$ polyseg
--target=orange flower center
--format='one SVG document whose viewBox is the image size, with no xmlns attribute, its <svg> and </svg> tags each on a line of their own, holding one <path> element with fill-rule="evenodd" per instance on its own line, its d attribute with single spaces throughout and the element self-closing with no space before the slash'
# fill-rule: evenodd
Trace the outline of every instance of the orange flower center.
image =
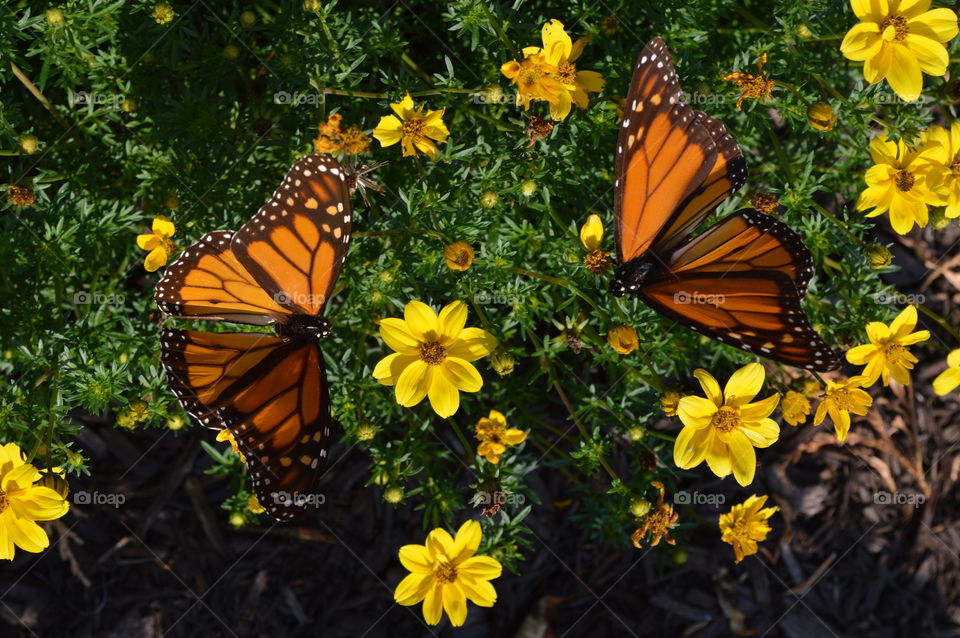
<svg viewBox="0 0 960 638">
<path fill-rule="evenodd" d="M 906 358 L 905 356 L 907 352 L 905 348 L 901 344 L 894 342 L 887 342 L 882 345 L 881 348 L 883 355 L 887 360 L 890 365 L 900 365 Z"/>
<path fill-rule="evenodd" d="M 880 28 L 882 34 L 885 40 L 898 42 L 905 39 L 909 32 L 907 19 L 903 16 L 895 15 L 886 17 L 882 22 Z"/>
<path fill-rule="evenodd" d="M 903 169 L 897 171 L 894 177 L 895 186 L 902 192 L 908 192 L 913 188 L 915 181 L 914 175 Z"/>
<path fill-rule="evenodd" d="M 416 140 L 422 140 L 425 136 L 425 130 L 426 126 L 424 120 L 416 116 L 415 118 L 403 121 L 401 127 L 402 135 Z"/>
<path fill-rule="evenodd" d="M 457 578 L 457 570 L 456 566 L 449 562 L 441 560 L 435 569 L 434 575 L 441 584 L 451 584 L 455 582 Z"/>
<path fill-rule="evenodd" d="M 722 432 L 730 432 L 740 425 L 739 409 L 731 406 L 721 406 L 713 416 L 711 422 L 711 426 Z"/>
<path fill-rule="evenodd" d="M 568 62 L 564 62 L 559 64 L 554 75 L 560 81 L 565 84 L 574 85 L 576 78 L 576 68 L 574 64 Z"/>
<path fill-rule="evenodd" d="M 443 362 L 446 356 L 446 348 L 437 341 L 422 343 L 420 346 L 420 359 L 429 365 L 438 365 Z"/>
<path fill-rule="evenodd" d="M 8 497 L 4 491 L 0 490 L 0 513 L 4 512 L 7 508 L 9 504 Z"/>
<path fill-rule="evenodd" d="M 855 406 L 849 389 L 845 387 L 839 387 L 832 390 L 828 393 L 828 398 L 834 402 L 838 410 L 844 411 L 852 409 Z"/>
<path fill-rule="evenodd" d="M 607 252 L 599 250 L 595 250 L 585 255 L 583 261 L 588 271 L 594 274 L 602 274 L 611 268 L 612 262 Z"/>
<path fill-rule="evenodd" d="M 543 75 L 543 72 L 539 65 L 535 63 L 524 64 L 518 76 L 517 81 L 518 85 L 524 87 L 528 90 L 532 89 L 540 80 Z"/>
<path fill-rule="evenodd" d="M 951 171 L 954 175 L 960 175 L 960 151 L 958 151 L 953 158 L 952 162 L 949 166 Z"/>
</svg>

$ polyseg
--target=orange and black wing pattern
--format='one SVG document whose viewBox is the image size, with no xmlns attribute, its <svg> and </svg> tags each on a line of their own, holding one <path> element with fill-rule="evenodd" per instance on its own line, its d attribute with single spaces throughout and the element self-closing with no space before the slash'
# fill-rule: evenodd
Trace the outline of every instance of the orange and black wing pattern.
<svg viewBox="0 0 960 638">
<path fill-rule="evenodd" d="M 167 267 L 155 290 L 155 299 L 162 312 L 175 317 L 218 320 L 258 325 L 282 323 L 291 311 L 278 303 L 254 278 L 240 262 L 231 247 L 235 233 L 231 231 L 215 231 L 206 234 L 200 241 L 186 249 L 176 261 Z"/>
<path fill-rule="evenodd" d="M 258 500 L 270 515 L 280 520 L 287 520 L 302 514 L 308 507 L 322 504 L 324 498 L 314 490 L 328 452 L 331 421 L 327 383 L 319 349 L 315 343 L 293 341 L 262 333 L 213 333 L 168 329 L 162 333 L 162 363 L 167 372 L 169 384 L 188 412 L 208 428 L 228 428 L 244 454 Z"/>
<path fill-rule="evenodd" d="M 651 277 L 638 294 L 652 308 L 694 330 L 740 349 L 794 366 L 821 371 L 835 370 L 840 365 L 837 356 L 812 328 L 800 303 L 812 273 L 812 258 L 798 236 L 784 224 L 756 210 L 746 209 L 732 214 L 674 252 L 664 270 Z"/>
<path fill-rule="evenodd" d="M 351 212 L 347 178 L 339 164 L 327 155 L 308 155 L 295 163 L 269 201 L 237 232 L 232 241 L 232 250 L 262 288 L 274 299 L 295 314 L 318 315 L 328 299 L 344 263 L 351 234 Z"/>
<path fill-rule="evenodd" d="M 685 102 L 669 53 L 662 39 L 658 37 L 650 41 L 641 53 L 633 75 L 624 106 L 624 114 L 618 138 L 614 206 L 616 243 L 618 258 L 621 263 L 641 257 L 652 248 L 662 232 L 677 225 L 677 213 L 711 174 L 718 162 L 718 152 L 714 137 L 694 110 Z"/>
</svg>

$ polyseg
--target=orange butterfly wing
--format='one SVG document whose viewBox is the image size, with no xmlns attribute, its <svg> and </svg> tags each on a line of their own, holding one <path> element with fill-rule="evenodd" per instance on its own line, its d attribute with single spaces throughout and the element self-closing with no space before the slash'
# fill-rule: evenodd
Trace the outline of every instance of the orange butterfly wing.
<svg viewBox="0 0 960 638">
<path fill-rule="evenodd" d="M 319 349 L 314 343 L 291 340 L 260 333 L 212 333 L 166 329 L 162 336 L 162 362 L 167 372 L 169 384 L 188 412 L 207 427 L 229 429 L 245 456 L 258 500 L 271 516 L 284 521 L 299 515 L 309 506 L 322 503 L 322 497 L 312 492 L 327 455 L 331 421 L 327 383 Z"/>
<path fill-rule="evenodd" d="M 280 305 L 260 285 L 239 261 L 231 248 L 231 243 L 235 234 L 231 231 L 217 231 L 208 233 L 198 242 L 184 251 L 174 263 L 167 267 L 155 290 L 155 301 L 164 313 L 176 317 L 206 319 L 261 325 L 284 321 L 290 310 Z"/>
<path fill-rule="evenodd" d="M 269 201 L 233 237 L 232 250 L 264 290 L 295 314 L 318 315 L 330 295 L 344 263 L 351 234 L 351 212 L 348 187 L 343 169 L 333 158 L 321 155 L 309 155 L 295 163 Z"/>
<path fill-rule="evenodd" d="M 662 39 L 656 37 L 645 46 L 635 69 L 624 107 L 624 115 L 618 139 L 614 207 L 617 254 L 621 263 L 640 257 L 652 247 L 658 236 L 673 223 L 681 206 L 709 176 L 717 161 L 718 151 L 712 135 L 692 108 L 685 103 L 669 53 Z"/>
<path fill-rule="evenodd" d="M 656 274 L 638 293 L 645 302 L 659 312 L 701 333 L 744 350 L 795 366 L 821 371 L 839 368 L 839 359 L 810 326 L 800 302 L 812 272 L 812 258 L 796 234 L 780 222 L 755 210 L 746 209 L 729 216 L 674 252 L 668 264 L 668 270 Z"/>
</svg>

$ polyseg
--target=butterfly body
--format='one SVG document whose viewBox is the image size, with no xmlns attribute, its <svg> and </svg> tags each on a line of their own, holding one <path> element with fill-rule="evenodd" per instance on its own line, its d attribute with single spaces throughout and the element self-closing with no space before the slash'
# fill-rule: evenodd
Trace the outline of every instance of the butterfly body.
<svg viewBox="0 0 960 638">
<path fill-rule="evenodd" d="M 751 208 L 733 212 L 695 236 L 698 226 L 746 181 L 746 163 L 738 146 L 720 121 L 686 104 L 667 47 L 659 37 L 650 41 L 641 53 L 631 81 L 618 138 L 615 189 L 615 237 L 619 266 L 609 287 L 614 296 L 633 295 L 664 316 L 691 329 L 745 351 L 803 368 L 825 371 L 839 367 L 839 359 L 810 326 L 800 302 L 813 274 L 813 258 L 798 235 L 777 219 Z"/>
<path fill-rule="evenodd" d="M 161 335 L 161 362 L 167 372 L 169 386 L 187 412 L 206 428 L 229 430 L 245 458 L 259 503 L 277 520 L 288 520 L 325 501 L 315 490 L 328 453 L 332 423 L 327 380 L 318 340 L 331 334 L 331 324 L 321 316 L 345 261 L 351 230 L 351 212 L 347 176 L 335 159 L 313 154 L 296 161 L 268 202 L 238 231 L 210 231 L 168 267 L 156 288 L 155 299 L 162 312 L 178 318 L 222 321 L 275 328 L 273 334 L 262 332 L 213 333 L 166 328 Z"/>
</svg>

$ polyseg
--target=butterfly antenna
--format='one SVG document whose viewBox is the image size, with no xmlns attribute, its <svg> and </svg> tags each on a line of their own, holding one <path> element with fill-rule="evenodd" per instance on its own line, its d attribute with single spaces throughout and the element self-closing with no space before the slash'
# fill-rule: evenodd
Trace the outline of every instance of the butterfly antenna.
<svg viewBox="0 0 960 638">
<path fill-rule="evenodd" d="M 383 194 L 384 190 L 381 185 L 367 176 L 369 174 L 387 164 L 387 162 L 379 162 L 370 165 L 362 164 L 354 165 L 353 160 L 349 158 L 345 158 L 344 165 L 347 175 L 349 191 L 351 195 L 355 192 L 359 190 L 361 197 L 369 208 L 370 202 L 366 194 L 367 189 Z"/>
</svg>

